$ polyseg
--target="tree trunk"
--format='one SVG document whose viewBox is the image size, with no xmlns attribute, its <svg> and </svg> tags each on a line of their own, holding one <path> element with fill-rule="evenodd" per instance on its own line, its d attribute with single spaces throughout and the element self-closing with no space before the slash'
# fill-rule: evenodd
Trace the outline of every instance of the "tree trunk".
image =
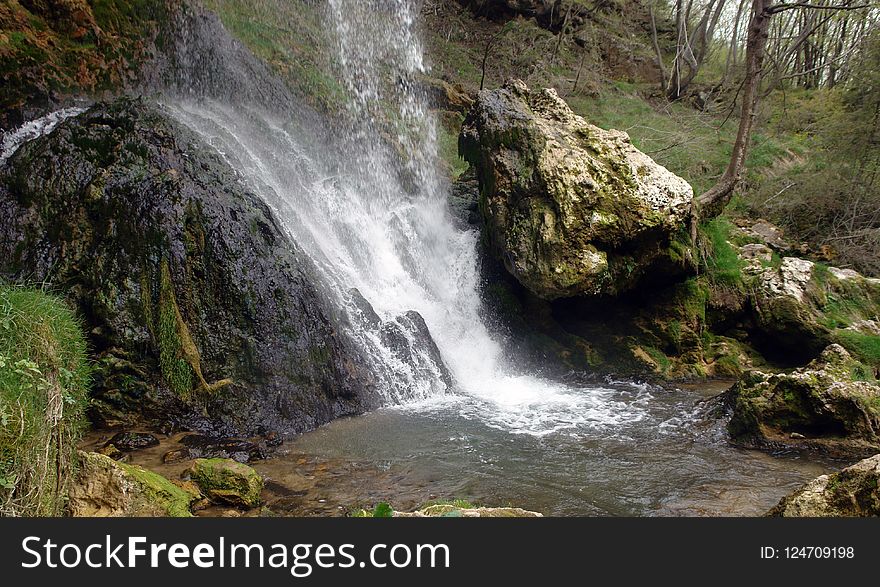
<svg viewBox="0 0 880 587">
<path fill-rule="evenodd" d="M 771 0 L 753 0 L 746 45 L 746 68 L 743 86 L 740 123 L 729 165 L 720 179 L 713 187 L 695 200 L 695 218 L 710 218 L 718 215 L 729 201 L 742 175 L 748 150 L 751 134 L 757 115 L 757 106 L 766 45 L 769 33 L 769 25 L 772 14 L 767 9 L 771 6 Z"/>
</svg>

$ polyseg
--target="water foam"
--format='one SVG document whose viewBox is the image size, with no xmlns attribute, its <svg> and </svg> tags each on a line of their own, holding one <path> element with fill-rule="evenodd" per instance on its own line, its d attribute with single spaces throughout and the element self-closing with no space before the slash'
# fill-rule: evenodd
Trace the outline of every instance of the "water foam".
<svg viewBox="0 0 880 587">
<path fill-rule="evenodd" d="M 0 144 L 0 165 L 4 164 L 23 144 L 49 133 L 61 122 L 66 119 L 84 112 L 84 108 L 74 107 L 69 107 L 52 112 L 44 116 L 25 123 L 16 129 L 8 132 L 4 135 Z"/>
</svg>

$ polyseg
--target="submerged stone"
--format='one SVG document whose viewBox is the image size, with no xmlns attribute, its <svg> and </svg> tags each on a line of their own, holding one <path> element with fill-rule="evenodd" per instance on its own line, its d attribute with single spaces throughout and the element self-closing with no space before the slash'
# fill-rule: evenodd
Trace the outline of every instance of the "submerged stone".
<svg viewBox="0 0 880 587">
<path fill-rule="evenodd" d="M 159 445 L 160 441 L 152 434 L 148 433 L 128 431 L 115 434 L 110 440 L 105 443 L 105 447 L 113 446 L 120 451 L 127 452 L 153 447 Z"/>
<path fill-rule="evenodd" d="M 458 517 L 473 518 L 477 517 L 498 518 L 521 518 L 542 517 L 541 513 L 513 507 L 501 507 L 497 508 L 487 507 L 460 507 L 453 505 L 439 504 L 424 507 L 414 512 L 393 512 L 391 517 Z"/>
</svg>

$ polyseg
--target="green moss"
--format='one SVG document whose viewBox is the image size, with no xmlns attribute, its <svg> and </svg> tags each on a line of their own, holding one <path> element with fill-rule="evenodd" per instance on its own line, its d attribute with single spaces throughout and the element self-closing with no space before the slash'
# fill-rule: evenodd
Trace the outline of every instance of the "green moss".
<svg viewBox="0 0 880 587">
<path fill-rule="evenodd" d="M 438 150 L 441 158 L 445 164 L 449 174 L 452 179 L 456 179 L 464 173 L 468 168 L 468 163 L 458 155 L 458 138 L 464 118 L 459 113 L 445 113 L 441 118 L 438 128 Z"/>
<path fill-rule="evenodd" d="M 256 3 L 243 0 L 205 0 L 206 6 L 217 13 L 227 30 L 286 79 L 289 84 L 314 106 L 330 112 L 342 111 L 347 99 L 345 90 L 333 76 L 333 65 L 329 60 L 330 51 L 326 37 L 324 17 L 319 6 L 310 2 L 293 2 L 282 0 L 262 0 Z"/>
<path fill-rule="evenodd" d="M 86 424 L 85 411 L 87 405 L 91 367 L 87 359 L 87 348 L 80 321 L 62 301 L 39 290 L 0 284 L 0 514 L 21 516 L 62 514 L 65 506 L 66 493 L 76 465 L 75 446 Z"/>
<path fill-rule="evenodd" d="M 84 473 L 101 478 L 109 477 L 120 481 L 125 494 L 124 499 L 128 500 L 126 507 L 128 515 L 157 515 L 171 517 L 192 517 L 190 506 L 199 496 L 185 490 L 161 475 L 138 466 L 115 461 L 107 456 L 96 453 L 80 453 L 83 464 Z"/>
<path fill-rule="evenodd" d="M 709 253 L 704 260 L 705 269 L 707 274 L 713 281 L 730 286 L 740 287 L 743 283 L 742 270 L 744 263 L 739 257 L 737 252 L 730 241 L 733 226 L 728 218 L 720 216 L 700 225 L 700 233 L 706 242 Z"/>
<path fill-rule="evenodd" d="M 737 377 L 742 374 L 743 369 L 738 356 L 732 353 L 732 354 L 725 355 L 716 360 L 714 364 L 714 375 L 717 377 Z"/>
<path fill-rule="evenodd" d="M 650 358 L 656 363 L 659 374 L 665 374 L 669 372 L 672 366 L 672 362 L 668 356 L 660 350 L 651 346 L 643 346 L 641 347 Z"/>
<path fill-rule="evenodd" d="M 263 479 L 255 470 L 248 466 L 230 459 L 196 459 L 190 473 L 193 480 L 205 494 L 213 500 L 251 508 L 258 506 L 261 502 L 261 494 L 263 487 Z"/>
<path fill-rule="evenodd" d="M 184 354 L 184 346 L 180 334 L 178 324 L 182 321 L 176 299 L 167 261 L 163 260 L 160 267 L 160 275 L 158 324 L 156 328 L 159 350 L 160 367 L 163 377 L 171 390 L 184 400 L 190 399 L 193 389 L 193 371 Z"/>
<path fill-rule="evenodd" d="M 142 487 L 146 500 L 163 509 L 169 517 L 191 517 L 190 505 L 193 500 L 193 496 L 161 475 L 138 466 L 116 463 L 119 467 L 123 469 L 129 477 L 136 480 Z"/>
</svg>

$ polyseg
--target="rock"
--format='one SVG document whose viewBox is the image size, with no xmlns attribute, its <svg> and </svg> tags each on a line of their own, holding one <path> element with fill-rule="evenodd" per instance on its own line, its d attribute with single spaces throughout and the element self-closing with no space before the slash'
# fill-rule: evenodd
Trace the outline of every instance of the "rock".
<svg viewBox="0 0 880 587">
<path fill-rule="evenodd" d="M 482 224 L 479 209 L 479 184 L 473 167 L 469 167 L 457 180 L 452 183 L 449 198 L 449 206 L 454 219 L 461 229 L 465 229 Z"/>
<path fill-rule="evenodd" d="M 58 125 L 51 133 L 23 145 L 0 171 L 0 276 L 50 284 L 66 295 L 86 319 L 97 361 L 92 416 L 99 422 L 120 422 L 129 427 L 144 421 L 161 428 L 197 430 L 215 436 L 255 436 L 267 429 L 283 433 L 307 430 L 340 416 L 363 412 L 377 405 L 372 374 L 359 348 L 348 337 L 313 280 L 311 263 L 281 227 L 269 207 L 243 184 L 229 165 L 194 134 L 171 120 L 161 109 L 142 100 L 124 98 L 101 104 Z"/>
<path fill-rule="evenodd" d="M 255 508 L 261 503 L 261 492 L 263 488 L 263 480 L 258 473 L 248 466 L 230 459 L 197 459 L 189 472 L 192 479 L 206 496 L 213 501 L 246 508 Z"/>
<path fill-rule="evenodd" d="M 735 443 L 743 445 L 772 448 L 803 448 L 817 450 L 835 456 L 862 456 L 880 451 L 880 385 L 873 381 L 859 381 L 864 375 L 864 366 L 854 360 L 846 350 L 838 345 L 830 345 L 818 358 L 807 366 L 791 373 L 769 374 L 758 371 L 747 372 L 726 394 L 726 402 L 733 408 L 728 430 Z"/>
<path fill-rule="evenodd" d="M 443 361 L 439 350 L 422 316 L 417 311 L 408 311 L 391 321 L 386 321 L 380 329 L 379 334 L 383 343 L 401 362 L 411 365 L 420 372 L 427 374 L 429 378 L 439 380 L 450 390 L 453 385 L 453 380 L 450 372 Z"/>
<path fill-rule="evenodd" d="M 114 435 L 110 440 L 105 443 L 104 447 L 113 446 L 120 451 L 129 452 L 159 445 L 160 441 L 152 433 L 130 432 L 121 432 Z"/>
<path fill-rule="evenodd" d="M 120 463 L 104 455 L 96 453 L 79 452 L 80 468 L 76 482 L 72 486 L 69 493 L 69 507 L 71 515 L 77 517 L 191 517 L 190 505 L 196 498 L 191 494 L 160 475 L 137 466 Z"/>
<path fill-rule="evenodd" d="M 414 512 L 393 512 L 392 517 L 461 517 L 472 518 L 476 517 L 499 518 L 520 518 L 543 517 L 542 513 L 511 507 L 494 508 L 486 507 L 468 507 L 464 508 L 451 505 L 440 504 L 442 505 L 433 505 L 422 508 Z"/>
<path fill-rule="evenodd" d="M 746 236 L 753 238 L 758 240 L 766 246 L 781 253 L 786 253 L 792 250 L 792 246 L 784 237 L 784 233 L 782 229 L 763 219 L 759 219 L 753 222 L 747 222 L 740 228 Z"/>
<path fill-rule="evenodd" d="M 127 460 L 128 456 L 114 445 L 110 443 L 103 446 L 96 451 L 97 453 L 108 457 L 114 460 L 119 461 L 123 461 Z"/>
<path fill-rule="evenodd" d="M 752 317 L 753 324 L 751 328 L 753 338 L 771 354 L 805 361 L 814 357 L 831 342 L 838 342 L 853 352 L 860 353 L 860 345 L 845 335 L 839 336 L 842 329 L 865 327 L 880 314 L 880 287 L 871 280 L 853 272 L 845 272 L 796 257 L 784 257 L 778 267 L 766 267 L 750 281 Z M 858 358 L 871 362 L 869 353 Z"/>
<path fill-rule="evenodd" d="M 426 95 L 429 103 L 433 108 L 453 112 L 459 112 L 464 113 L 468 111 L 473 104 L 473 97 L 459 84 L 451 84 L 444 80 L 426 76 L 420 76 L 416 80 L 420 88 Z"/>
<path fill-rule="evenodd" d="M 747 263 L 742 270 L 746 275 L 754 275 L 762 273 L 767 264 L 771 264 L 773 257 L 773 251 L 766 245 L 759 243 L 749 243 L 739 247 L 738 254 L 739 258 Z"/>
<path fill-rule="evenodd" d="M 806 486 L 781 500 L 779 504 L 769 511 L 768 516 L 787 517 L 857 517 L 880 516 L 880 453 L 830 475 L 823 475 L 809 482 Z"/>
<path fill-rule="evenodd" d="M 636 149 L 625 132 L 601 130 L 573 113 L 553 89 L 531 91 L 522 81 L 512 80 L 496 91 L 482 91 L 467 117 L 459 139 L 459 153 L 477 169 L 481 192 L 481 207 L 492 250 L 513 276 L 538 297 L 549 300 L 580 295 L 618 294 L 633 288 L 645 276 L 672 278 L 689 269 L 687 246 L 675 240 L 683 232 L 692 207 L 693 191 L 690 185 Z"/>
<path fill-rule="evenodd" d="M 174 462 L 201 458 L 206 459 L 231 459 L 242 463 L 265 458 L 263 450 L 256 444 L 247 440 L 231 438 L 212 438 L 197 434 L 188 434 L 178 441 L 185 447 L 176 451 L 169 451 L 162 460 L 170 459 Z"/>
</svg>

